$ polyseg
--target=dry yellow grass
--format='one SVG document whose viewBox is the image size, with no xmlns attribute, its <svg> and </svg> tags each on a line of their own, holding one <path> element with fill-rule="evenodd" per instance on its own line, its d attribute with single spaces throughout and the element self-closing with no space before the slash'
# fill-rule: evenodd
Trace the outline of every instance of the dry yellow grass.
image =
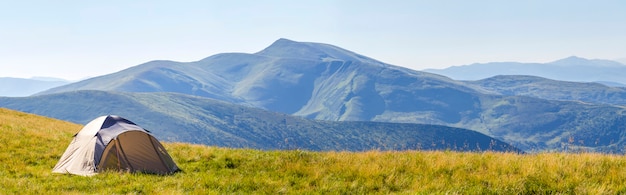
<svg viewBox="0 0 626 195">
<path fill-rule="evenodd" d="M 76 132 L 81 129 L 80 125 L 0 108 L 0 194 L 81 194 L 85 193 L 110 194 L 143 193 L 156 194 L 220 194 L 229 193 L 294 194 L 336 194 L 345 193 L 368 194 L 417 194 L 554 194 L 626 194 L 626 156 L 585 153 L 574 154 L 556 153 L 522 154 L 485 152 L 481 153 L 465 153 L 445 151 L 389 151 L 343 152 L 273 151 L 222 148 L 180 143 L 165 143 L 166 148 L 184 172 L 168 176 L 107 172 L 91 177 L 84 177 L 50 173 L 52 169 Z"/>
</svg>

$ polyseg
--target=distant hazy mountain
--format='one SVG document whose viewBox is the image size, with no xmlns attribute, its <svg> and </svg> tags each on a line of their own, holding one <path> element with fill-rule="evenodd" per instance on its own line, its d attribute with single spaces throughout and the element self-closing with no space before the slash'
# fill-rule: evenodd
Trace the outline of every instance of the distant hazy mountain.
<svg viewBox="0 0 626 195">
<path fill-rule="evenodd" d="M 69 81 L 64 79 L 51 77 L 45 77 L 35 76 L 37 77 L 32 77 L 29 79 L 43 81 L 47 81 L 56 82 L 54 81 L 61 82 L 71 82 Z"/>
<path fill-rule="evenodd" d="M 0 106 L 3 107 L 83 124 L 101 115 L 116 114 L 129 119 L 148 129 L 160 139 L 168 141 L 185 142 L 231 147 L 247 147 L 263 149 L 347 150 L 353 151 L 370 150 L 442 149 L 461 150 L 475 150 L 519 151 L 512 146 L 474 131 L 449 127 L 433 125 L 403 124 L 368 122 L 342 122 L 316 121 L 223 102 L 195 96 L 171 93 L 126 93 L 95 91 L 77 91 L 57 94 L 16 98 L 0 98 Z"/>
<path fill-rule="evenodd" d="M 456 80 L 478 80 L 500 75 L 532 75 L 557 80 L 587 82 L 611 82 L 615 83 L 626 84 L 626 65 L 615 61 L 595 59 L 591 60 L 574 56 L 548 63 L 529 63 L 507 62 L 497 62 L 481 64 L 475 64 L 459 66 L 455 66 L 444 69 L 428 69 L 423 71 L 444 75 Z"/>
<path fill-rule="evenodd" d="M 70 83 L 71 82 L 61 79 L 40 77 L 36 77 L 29 79 L 20 78 L 0 77 L 0 96 L 13 97 L 22 97 L 31 95 L 51 88 L 56 87 Z"/>
<path fill-rule="evenodd" d="M 371 121 L 434 124 L 451 126 L 475 130 L 513 144 L 525 150 L 561 150 L 567 146 L 578 145 L 589 150 L 611 152 L 621 151 L 626 145 L 626 136 L 620 133 L 626 131 L 624 108 L 610 105 L 598 105 L 581 102 L 548 100 L 525 96 L 508 96 L 500 91 L 476 84 L 470 84 L 434 74 L 389 65 L 338 47 L 326 44 L 302 42 L 280 39 L 267 48 L 254 54 L 236 53 L 217 54 L 196 62 L 184 63 L 168 61 L 153 61 L 118 72 L 55 88 L 42 93 L 47 94 L 80 90 L 98 90 L 132 92 L 174 92 L 217 99 L 233 103 L 314 119 L 334 121 Z M 550 64 L 564 70 L 575 69 L 588 60 L 577 58 L 569 58 Z M 591 60 L 597 66 L 618 68 L 622 65 L 605 61 Z M 189 112 L 194 112 L 193 107 L 184 107 Z"/>
<path fill-rule="evenodd" d="M 618 87 L 610 87 L 606 85 L 608 84 L 573 82 L 552 80 L 534 76 L 506 75 L 508 76 L 497 76 L 476 81 L 467 81 L 466 83 L 479 87 L 483 89 L 497 94 L 511 96 L 517 96 L 515 95 L 534 97 L 552 100 L 579 101 L 591 103 L 605 104 L 626 105 L 626 88 Z"/>
</svg>

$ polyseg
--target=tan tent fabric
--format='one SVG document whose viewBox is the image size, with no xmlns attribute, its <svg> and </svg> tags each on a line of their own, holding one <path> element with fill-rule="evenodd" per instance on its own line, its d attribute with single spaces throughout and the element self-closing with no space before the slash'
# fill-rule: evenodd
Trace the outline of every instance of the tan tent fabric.
<svg viewBox="0 0 626 195">
<path fill-rule="evenodd" d="M 118 116 L 102 116 L 88 123 L 74 138 L 53 170 L 56 173 L 67 173 L 86 176 L 94 175 L 103 170 L 116 170 L 132 172 L 140 172 L 162 174 L 169 174 L 178 171 L 179 169 L 162 145 L 146 130 L 127 120 Z"/>
<path fill-rule="evenodd" d="M 108 169 L 126 170 L 133 172 L 144 172 L 164 174 L 169 172 L 176 167 L 172 160 L 167 153 L 159 153 L 162 146 L 153 136 L 139 131 L 129 131 L 118 135 L 115 141 L 111 141 L 105 150 L 105 151 L 99 166 L 101 170 Z"/>
</svg>

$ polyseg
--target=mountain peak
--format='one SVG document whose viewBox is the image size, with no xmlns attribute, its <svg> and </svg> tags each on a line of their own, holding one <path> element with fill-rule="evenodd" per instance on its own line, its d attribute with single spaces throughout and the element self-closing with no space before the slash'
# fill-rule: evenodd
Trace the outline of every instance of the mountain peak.
<svg viewBox="0 0 626 195">
<path fill-rule="evenodd" d="M 289 39 L 283 38 L 279 38 L 278 40 L 274 41 L 271 45 L 259 52 L 258 53 L 271 51 L 277 48 L 291 47 L 296 45 L 300 43 Z"/>
<path fill-rule="evenodd" d="M 256 53 L 258 55 L 286 58 L 293 58 L 313 60 L 321 60 L 328 61 L 326 60 L 355 61 L 378 64 L 385 64 L 378 61 L 353 52 L 333 45 L 321 43 L 307 42 L 298 42 L 284 38 L 280 38 L 269 46 L 261 51 Z"/>
<path fill-rule="evenodd" d="M 624 65 L 618 62 L 613 61 L 609 60 L 591 59 L 588 59 L 575 56 L 571 56 L 566 58 L 552 62 L 548 63 L 551 64 L 561 66 L 590 66 L 607 67 L 611 67 L 624 66 Z"/>
<path fill-rule="evenodd" d="M 277 44 L 296 44 L 299 42 L 295 41 L 285 38 L 279 38 L 279 39 L 275 41 L 272 45 Z"/>
<path fill-rule="evenodd" d="M 590 60 L 576 56 L 571 56 L 566 58 L 565 58 L 551 62 L 550 63 L 550 64 L 561 65 L 575 65 L 588 62 Z"/>
<path fill-rule="evenodd" d="M 329 56 L 329 50 L 337 50 L 337 48 L 333 46 L 325 44 L 320 43 L 304 42 L 300 42 L 294 41 L 284 38 L 280 38 L 269 46 L 261 51 L 256 53 L 258 55 L 262 55 L 275 57 L 292 58 L 308 59 L 315 60 L 323 59 Z M 341 53 L 350 51 L 345 50 L 340 52 Z M 331 53 L 339 53 L 335 51 Z"/>
</svg>

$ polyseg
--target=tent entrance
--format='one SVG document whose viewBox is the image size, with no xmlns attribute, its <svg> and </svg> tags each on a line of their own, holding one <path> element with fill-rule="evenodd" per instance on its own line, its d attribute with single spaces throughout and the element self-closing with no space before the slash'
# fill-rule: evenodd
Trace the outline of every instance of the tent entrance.
<svg viewBox="0 0 626 195">
<path fill-rule="evenodd" d="M 98 171 L 111 170 L 116 170 L 131 171 L 132 169 L 128 163 L 127 159 L 122 150 L 117 139 L 113 139 L 109 144 L 104 150 L 102 158 L 98 167 Z"/>
<path fill-rule="evenodd" d="M 172 159 L 165 151 L 162 145 L 152 136 L 140 131 L 128 131 L 120 134 L 109 143 L 105 149 L 98 168 L 98 171 L 110 170 L 164 174 L 171 173 L 178 169 Z"/>
</svg>

